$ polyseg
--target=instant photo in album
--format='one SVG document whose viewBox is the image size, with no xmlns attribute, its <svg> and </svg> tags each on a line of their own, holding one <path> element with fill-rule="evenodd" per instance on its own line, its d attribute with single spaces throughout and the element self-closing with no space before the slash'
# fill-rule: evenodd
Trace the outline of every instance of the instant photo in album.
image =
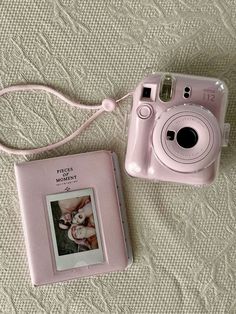
<svg viewBox="0 0 236 314">
<path fill-rule="evenodd" d="M 108 272 L 122 270 L 128 267 L 132 262 L 132 254 L 129 237 L 128 229 L 117 158 L 115 154 L 108 151 L 93 152 L 21 163 L 15 165 L 15 171 L 21 209 L 26 246 L 32 283 L 36 285 L 40 285 Z"/>
</svg>

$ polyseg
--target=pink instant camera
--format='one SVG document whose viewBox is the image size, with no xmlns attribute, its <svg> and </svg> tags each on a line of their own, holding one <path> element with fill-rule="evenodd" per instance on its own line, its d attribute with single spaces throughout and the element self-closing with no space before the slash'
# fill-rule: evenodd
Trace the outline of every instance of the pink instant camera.
<svg viewBox="0 0 236 314">
<path fill-rule="evenodd" d="M 159 73 L 146 77 L 138 86 L 134 92 L 133 104 L 130 116 L 125 167 L 130 176 L 153 180 L 167 181 L 198 185 L 209 184 L 215 179 L 218 170 L 221 148 L 227 141 L 226 137 L 229 132 L 229 125 L 224 123 L 227 104 L 228 89 L 224 82 L 213 78 L 176 74 Z"/>
</svg>

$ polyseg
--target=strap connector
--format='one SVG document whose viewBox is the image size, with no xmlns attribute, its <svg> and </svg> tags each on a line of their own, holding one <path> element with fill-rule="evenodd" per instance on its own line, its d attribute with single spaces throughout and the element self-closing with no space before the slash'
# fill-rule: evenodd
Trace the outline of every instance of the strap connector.
<svg viewBox="0 0 236 314">
<path fill-rule="evenodd" d="M 117 102 L 115 100 L 110 98 L 107 98 L 103 100 L 102 103 L 102 108 L 105 110 L 103 111 L 111 112 L 116 108 Z"/>
</svg>

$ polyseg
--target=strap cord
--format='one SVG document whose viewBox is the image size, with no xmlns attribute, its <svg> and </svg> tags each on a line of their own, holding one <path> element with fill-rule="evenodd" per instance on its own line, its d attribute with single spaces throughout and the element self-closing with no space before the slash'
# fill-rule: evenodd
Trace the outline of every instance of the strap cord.
<svg viewBox="0 0 236 314">
<path fill-rule="evenodd" d="M 21 155 L 25 155 L 36 154 L 51 150 L 63 145 L 71 140 L 80 134 L 85 128 L 89 126 L 92 121 L 93 121 L 104 112 L 109 112 L 113 111 L 116 107 L 118 103 L 129 97 L 133 95 L 133 92 L 129 92 L 124 96 L 117 100 L 111 99 L 110 98 L 104 99 L 100 105 L 85 105 L 78 102 L 75 102 L 66 97 L 61 93 L 50 87 L 43 85 L 37 85 L 27 84 L 25 85 L 18 85 L 10 86 L 0 90 L 0 97 L 6 94 L 14 92 L 29 91 L 41 91 L 46 92 L 55 96 L 66 103 L 67 105 L 81 109 L 90 110 L 95 110 L 97 111 L 75 131 L 71 134 L 63 139 L 51 144 L 41 147 L 29 149 L 22 149 L 12 148 L 0 143 L 0 150 L 1 150 L 9 154 Z"/>
</svg>

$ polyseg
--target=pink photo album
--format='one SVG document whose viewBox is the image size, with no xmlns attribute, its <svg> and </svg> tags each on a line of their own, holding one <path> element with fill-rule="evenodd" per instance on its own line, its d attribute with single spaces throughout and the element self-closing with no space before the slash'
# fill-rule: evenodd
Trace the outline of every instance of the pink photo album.
<svg viewBox="0 0 236 314">
<path fill-rule="evenodd" d="M 92 152 L 15 164 L 15 171 L 21 209 L 26 246 L 32 283 L 36 286 L 56 282 L 121 270 L 125 269 L 132 264 L 132 251 L 129 236 L 118 162 L 116 155 L 109 151 Z"/>
</svg>

